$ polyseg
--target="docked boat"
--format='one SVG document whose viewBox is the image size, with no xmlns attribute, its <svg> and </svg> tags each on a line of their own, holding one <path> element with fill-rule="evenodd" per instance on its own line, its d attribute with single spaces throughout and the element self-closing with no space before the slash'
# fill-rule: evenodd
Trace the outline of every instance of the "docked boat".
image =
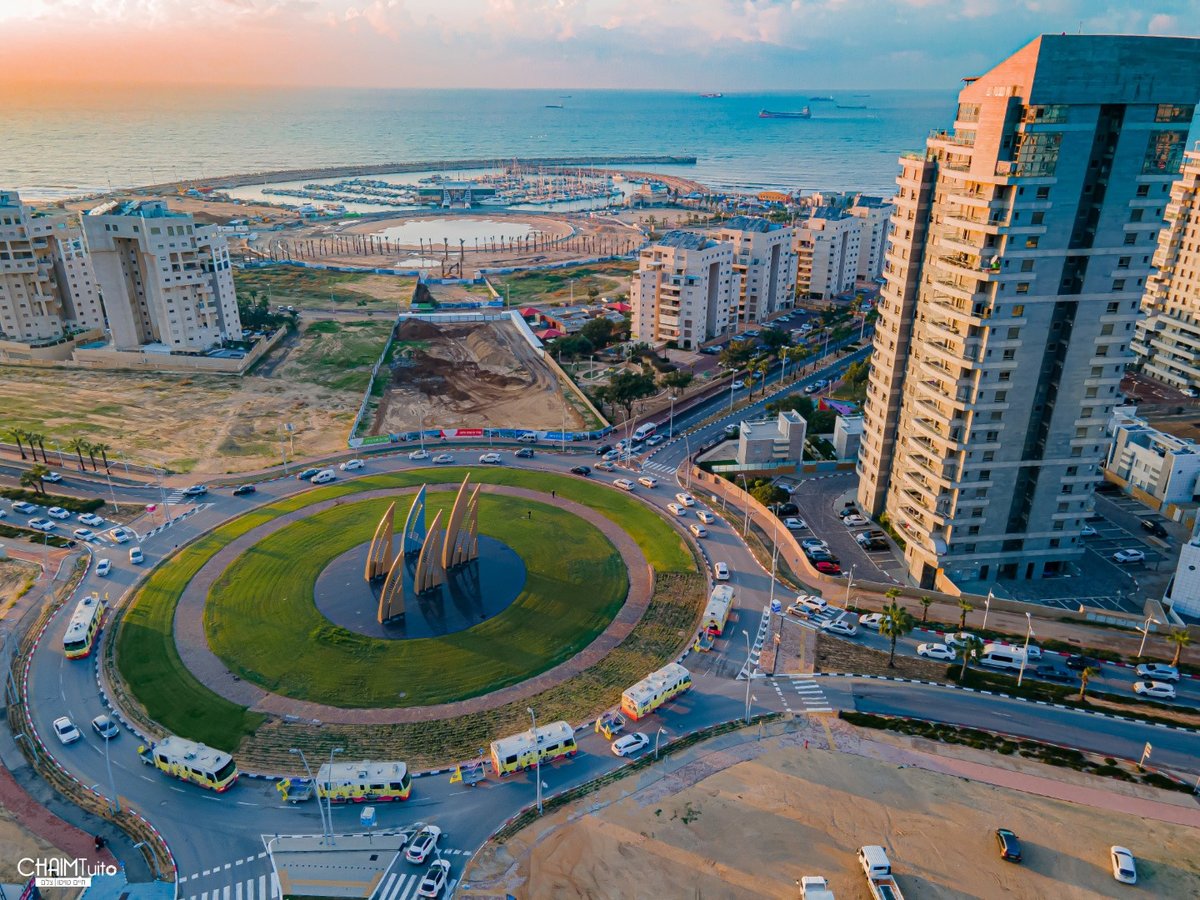
<svg viewBox="0 0 1200 900">
<path fill-rule="evenodd" d="M 810 107 L 806 106 L 798 111 L 773 111 L 765 109 L 761 109 L 758 115 L 759 118 L 770 118 L 807 119 L 811 118 L 811 111 Z"/>
</svg>

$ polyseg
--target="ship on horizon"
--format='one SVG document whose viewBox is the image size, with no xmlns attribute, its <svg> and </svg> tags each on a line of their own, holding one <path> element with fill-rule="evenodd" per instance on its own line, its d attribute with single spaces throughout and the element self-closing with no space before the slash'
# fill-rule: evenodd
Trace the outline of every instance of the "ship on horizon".
<svg viewBox="0 0 1200 900">
<path fill-rule="evenodd" d="M 712 99 L 723 98 L 723 93 L 719 92 L 707 92 L 699 95 L 702 98 L 708 99 Z"/>
<path fill-rule="evenodd" d="M 835 98 L 830 95 L 824 95 L 822 96 L 812 96 L 808 99 L 811 101 L 834 102 Z"/>
<path fill-rule="evenodd" d="M 759 118 L 786 118 L 807 119 L 811 118 L 811 111 L 810 107 L 806 106 L 798 111 L 774 111 L 766 109 L 761 109 L 758 115 Z"/>
</svg>

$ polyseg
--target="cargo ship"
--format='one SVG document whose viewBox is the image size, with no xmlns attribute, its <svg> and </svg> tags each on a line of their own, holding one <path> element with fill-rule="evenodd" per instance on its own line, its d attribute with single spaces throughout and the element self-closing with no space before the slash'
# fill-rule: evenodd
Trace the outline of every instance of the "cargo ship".
<svg viewBox="0 0 1200 900">
<path fill-rule="evenodd" d="M 759 118 L 787 118 L 806 119 L 811 118 L 811 112 L 810 107 L 806 106 L 798 111 L 773 111 L 765 109 L 761 109 L 758 115 Z"/>
</svg>

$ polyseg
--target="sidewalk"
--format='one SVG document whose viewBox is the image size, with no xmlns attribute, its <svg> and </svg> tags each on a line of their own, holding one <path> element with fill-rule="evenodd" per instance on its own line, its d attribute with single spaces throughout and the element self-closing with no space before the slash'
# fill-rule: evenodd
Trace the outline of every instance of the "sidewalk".
<svg viewBox="0 0 1200 900">
<path fill-rule="evenodd" d="M 24 828 L 60 850 L 69 857 L 86 859 L 93 864 L 115 864 L 118 860 L 106 849 L 96 853 L 94 846 L 94 836 L 67 823 L 32 797 L 18 784 L 9 770 L 0 765 L 0 804 L 14 816 Z"/>
</svg>

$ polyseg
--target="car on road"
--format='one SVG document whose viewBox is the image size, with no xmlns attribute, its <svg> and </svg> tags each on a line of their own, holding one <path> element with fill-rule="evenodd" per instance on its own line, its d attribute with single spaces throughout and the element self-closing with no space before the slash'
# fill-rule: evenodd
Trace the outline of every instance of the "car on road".
<svg viewBox="0 0 1200 900">
<path fill-rule="evenodd" d="M 788 530 L 801 530 L 807 527 L 806 523 L 801 519 L 794 517 L 785 517 L 783 523 Z"/>
<path fill-rule="evenodd" d="M 705 538 L 708 534 L 707 530 L 703 525 L 697 524 L 691 524 L 689 527 L 689 531 L 697 538 Z"/>
<path fill-rule="evenodd" d="M 883 613 L 872 613 L 860 617 L 859 621 L 862 626 L 866 629 L 874 631 L 878 631 L 880 624 L 883 620 Z"/>
<path fill-rule="evenodd" d="M 1139 678 L 1163 682 L 1179 682 L 1180 674 L 1176 667 L 1160 663 L 1148 663 L 1137 666 L 1135 672 Z"/>
<path fill-rule="evenodd" d="M 40 518 L 33 518 L 28 521 L 28 527 L 45 532 L 49 532 L 55 529 L 55 523 L 48 519 Z"/>
<path fill-rule="evenodd" d="M 43 481 L 53 483 L 58 483 L 63 481 L 63 476 L 55 471 L 51 471 L 43 476 Z"/>
<path fill-rule="evenodd" d="M 737 436 L 740 429 L 739 425 L 730 423 L 724 426 L 724 432 L 729 437 Z"/>
<path fill-rule="evenodd" d="M 1081 671 L 1086 668 L 1093 668 L 1100 669 L 1102 666 L 1102 661 L 1096 658 L 1084 655 L 1074 654 L 1067 657 L 1065 664 L 1068 669 L 1076 671 Z"/>
<path fill-rule="evenodd" d="M 681 504 L 686 507 L 694 506 L 696 501 L 690 493 L 684 492 L 680 492 L 675 495 L 676 500 Z"/>
<path fill-rule="evenodd" d="M 252 484 L 243 484 L 236 486 L 232 492 L 232 496 L 243 496 L 255 493 L 257 488 Z"/>
<path fill-rule="evenodd" d="M 848 618 L 841 618 L 827 622 L 821 626 L 823 630 L 836 634 L 852 637 L 857 635 L 857 629 L 852 616 Z"/>
<path fill-rule="evenodd" d="M 78 528 L 73 531 L 74 537 L 80 540 L 87 541 L 91 541 L 96 538 L 96 534 L 91 529 L 83 528 Z"/>
<path fill-rule="evenodd" d="M 870 524 L 869 519 L 859 514 L 855 513 L 843 517 L 842 521 L 845 526 L 850 527 L 864 527 Z"/>
<path fill-rule="evenodd" d="M 135 546 L 129 550 L 129 559 L 131 564 L 138 565 L 142 564 L 144 561 L 144 555 L 140 547 Z"/>
<path fill-rule="evenodd" d="M 13 502 L 12 505 L 13 510 L 20 513 L 28 515 L 35 513 L 40 507 L 37 505 L 24 501 L 19 500 Z"/>
<path fill-rule="evenodd" d="M 447 884 L 452 865 L 448 860 L 438 859 L 431 863 L 419 885 L 416 896 L 423 898 L 440 898 Z"/>
<path fill-rule="evenodd" d="M 499 453 L 491 452 L 481 455 L 478 459 L 479 463 L 484 464 L 502 464 L 502 459 Z"/>
<path fill-rule="evenodd" d="M 571 467 L 570 473 L 585 477 L 589 476 L 591 472 L 591 468 L 585 465 Z"/>
<path fill-rule="evenodd" d="M 839 563 L 829 559 L 822 559 L 813 562 L 813 567 L 823 574 L 834 575 L 841 575 L 842 571 Z"/>
<path fill-rule="evenodd" d="M 297 474 L 296 478 L 299 480 L 303 480 L 308 481 L 320 472 L 321 470 L 317 468 L 308 468 Z"/>
<path fill-rule="evenodd" d="M 827 600 L 821 596 L 815 595 L 799 594 L 796 598 L 796 603 L 801 605 L 815 612 L 820 612 L 826 610 L 829 605 Z"/>
<path fill-rule="evenodd" d="M 602 444 L 596 448 L 595 455 L 599 456 L 603 456 L 609 452 L 613 450 L 612 444 Z"/>
<path fill-rule="evenodd" d="M 115 542 L 119 544 L 127 543 L 133 539 L 134 535 L 131 531 L 123 527 L 116 527 L 109 534 L 110 538 Z"/>
<path fill-rule="evenodd" d="M 1092 526 L 1084 525 L 1080 533 L 1081 537 L 1093 537 L 1098 534 L 1097 530 Z"/>
<path fill-rule="evenodd" d="M 52 725 L 56 735 L 62 744 L 67 745 L 79 740 L 81 738 L 81 734 L 69 717 L 65 716 L 57 718 L 53 721 Z"/>
<path fill-rule="evenodd" d="M 937 643 L 931 642 L 918 644 L 917 651 L 918 655 L 925 658 L 942 661 L 953 661 L 957 655 L 954 649 L 944 643 Z"/>
<path fill-rule="evenodd" d="M 1137 880 L 1136 864 L 1133 855 L 1129 849 L 1115 845 L 1110 848 L 1110 858 L 1113 876 L 1117 881 L 1126 884 L 1136 884 Z"/>
<path fill-rule="evenodd" d="M 528 459 L 533 458 L 535 454 L 533 449 L 528 447 L 523 447 L 514 452 L 514 456 L 517 458 Z"/>
<path fill-rule="evenodd" d="M 1111 559 L 1120 564 L 1127 564 L 1139 562 L 1143 562 L 1146 557 L 1143 551 L 1135 549 L 1124 549 L 1113 553 Z"/>
<path fill-rule="evenodd" d="M 728 564 L 724 562 L 718 562 L 714 564 L 714 578 L 718 581 L 727 581 L 730 577 L 730 570 Z"/>
<path fill-rule="evenodd" d="M 977 636 L 969 632 L 962 631 L 945 635 L 945 641 L 949 646 L 957 648 L 965 646 L 969 640 L 980 640 Z"/>
<path fill-rule="evenodd" d="M 658 483 L 657 479 L 651 476 L 642 476 L 638 478 L 638 483 L 647 488 L 652 489 L 656 487 Z"/>
<path fill-rule="evenodd" d="M 626 491 L 630 491 L 631 492 L 635 490 L 635 486 L 633 482 L 627 479 L 619 478 L 613 481 L 614 486 Z"/>
<path fill-rule="evenodd" d="M 636 732 L 617 738 L 611 745 L 612 752 L 619 757 L 625 757 L 630 756 L 644 748 L 651 742 L 647 734 Z"/>
<path fill-rule="evenodd" d="M 185 488 L 182 492 L 183 495 L 189 497 L 204 496 L 208 491 L 208 486 L 203 484 L 196 484 Z"/>
<path fill-rule="evenodd" d="M 1168 683 L 1155 681 L 1144 680 L 1133 683 L 1133 689 L 1136 695 L 1160 699 L 1176 699 L 1176 690 L 1174 686 Z"/>
<path fill-rule="evenodd" d="M 668 503 L 667 508 L 673 515 L 681 517 L 688 515 L 685 507 L 677 503 Z"/>
<path fill-rule="evenodd" d="M 664 436 L 656 434 L 649 437 L 646 441 L 646 446 L 651 447 L 656 446 L 664 441 Z"/>
<path fill-rule="evenodd" d="M 426 449 L 418 449 L 410 452 L 407 458 L 411 461 L 419 461 L 428 459 L 432 456 Z"/>
<path fill-rule="evenodd" d="M 611 472 L 615 471 L 615 466 L 610 462 L 603 460 L 595 464 L 595 469 L 607 472 Z"/>
<path fill-rule="evenodd" d="M 361 459 L 351 459 L 340 464 L 339 469 L 343 471 L 351 471 L 363 468 L 365 466 L 365 462 Z"/>
<path fill-rule="evenodd" d="M 104 558 L 99 560 L 96 565 L 95 574 L 100 577 L 105 577 L 111 572 L 111 559 Z"/>
<path fill-rule="evenodd" d="M 1141 527 L 1153 536 L 1160 538 L 1168 538 L 1168 533 L 1163 525 L 1156 520 L 1147 518 L 1140 520 Z"/>
<path fill-rule="evenodd" d="M 602 456 L 602 460 L 611 462 L 619 459 L 622 451 L 615 449 L 611 449 Z"/>
<path fill-rule="evenodd" d="M 105 713 L 92 719 L 91 724 L 94 730 L 106 741 L 118 736 L 120 732 L 119 728 L 113 719 Z"/>
<path fill-rule="evenodd" d="M 408 862 L 414 864 L 422 864 L 435 850 L 442 833 L 441 829 L 436 826 L 426 825 L 417 833 L 407 845 L 405 852 L 405 857 Z"/>
<path fill-rule="evenodd" d="M 700 522 L 707 524 L 713 524 L 716 520 L 716 515 L 706 509 L 700 509 L 695 513 Z"/>
<path fill-rule="evenodd" d="M 335 481 L 337 477 L 335 471 L 331 469 L 323 469 L 310 479 L 310 483 L 314 485 L 326 484 Z"/>
<path fill-rule="evenodd" d="M 538 443 L 538 435 L 534 432 L 527 432 L 520 435 L 515 439 L 519 442 L 535 444 Z"/>
<path fill-rule="evenodd" d="M 56 506 L 48 508 L 46 515 L 51 518 L 58 520 L 64 520 L 70 518 L 70 513 L 65 509 Z"/>
<path fill-rule="evenodd" d="M 739 379 L 732 382 L 732 390 L 738 390 L 745 388 L 745 382 Z"/>
<path fill-rule="evenodd" d="M 453 456 L 448 453 L 441 453 L 433 457 L 432 462 L 438 465 L 451 464 L 455 461 Z"/>
<path fill-rule="evenodd" d="M 995 833 L 999 853 L 1002 860 L 1020 863 L 1022 860 L 1022 852 L 1019 839 L 1015 833 L 1008 829 L 998 828 Z"/>
<path fill-rule="evenodd" d="M 1062 670 L 1051 664 L 1042 664 L 1035 667 L 1034 674 L 1040 679 L 1056 683 L 1065 684 L 1075 684 L 1077 680 L 1070 672 Z"/>
</svg>

